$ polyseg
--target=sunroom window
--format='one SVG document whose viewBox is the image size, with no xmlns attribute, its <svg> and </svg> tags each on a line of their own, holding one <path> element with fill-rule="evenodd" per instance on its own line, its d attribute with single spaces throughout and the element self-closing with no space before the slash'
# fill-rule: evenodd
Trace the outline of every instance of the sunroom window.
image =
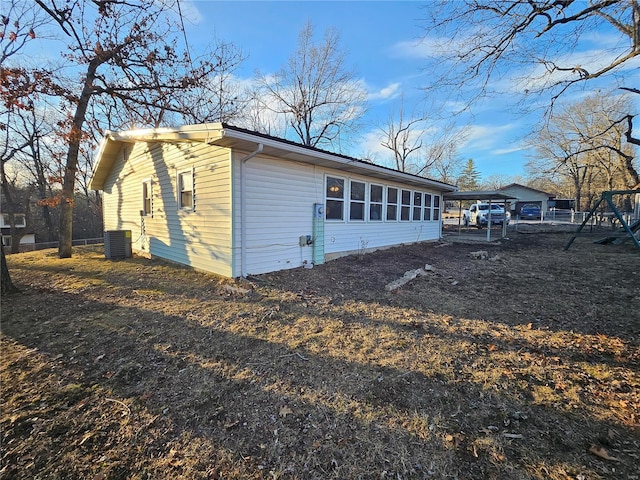
<svg viewBox="0 0 640 480">
<path fill-rule="evenodd" d="M 424 211 L 424 220 L 427 221 L 431 220 L 431 214 L 432 198 L 431 194 L 425 194 Z"/>
<path fill-rule="evenodd" d="M 401 218 L 400 216 L 401 221 L 409 221 L 411 212 L 411 191 L 407 190 L 402 190 L 401 193 Z"/>
<path fill-rule="evenodd" d="M 387 196 L 386 221 L 396 221 L 398 213 L 398 188 L 388 187 L 387 190 Z"/>
<path fill-rule="evenodd" d="M 350 213 L 349 220 L 365 220 L 365 183 L 354 181 L 350 181 Z"/>
<path fill-rule="evenodd" d="M 326 201 L 325 208 L 327 220 L 344 220 L 344 210 L 345 180 L 340 178 L 326 176 Z"/>
<path fill-rule="evenodd" d="M 413 195 L 414 199 L 413 204 L 413 217 L 412 217 L 414 221 L 420 221 L 422 216 L 422 200 L 423 194 L 420 192 L 414 192 Z"/>
<path fill-rule="evenodd" d="M 383 197 L 383 187 L 380 185 L 373 185 L 373 183 L 370 187 L 370 195 L 369 218 L 370 221 L 382 221 Z"/>
<path fill-rule="evenodd" d="M 440 196 L 438 195 L 434 195 L 433 198 L 433 220 L 440 220 Z"/>
</svg>

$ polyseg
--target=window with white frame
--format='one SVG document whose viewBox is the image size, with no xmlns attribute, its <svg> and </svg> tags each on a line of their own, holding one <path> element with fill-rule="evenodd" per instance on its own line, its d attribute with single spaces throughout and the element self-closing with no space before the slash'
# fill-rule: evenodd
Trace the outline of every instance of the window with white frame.
<svg viewBox="0 0 640 480">
<path fill-rule="evenodd" d="M 2 236 L 2 243 L 4 247 L 11 247 L 11 240 L 12 240 L 11 236 Z"/>
<path fill-rule="evenodd" d="M 152 207 L 153 209 L 152 194 L 152 184 L 150 180 L 145 180 L 142 184 L 143 208 L 142 212 L 143 216 L 153 216 L 153 212 Z"/>
<path fill-rule="evenodd" d="M 350 183 L 350 211 L 349 220 L 365 220 L 365 196 L 366 186 L 364 182 L 352 181 Z"/>
<path fill-rule="evenodd" d="M 427 221 L 431 220 L 432 195 L 430 194 L 425 194 L 424 211 L 424 220 Z"/>
<path fill-rule="evenodd" d="M 26 218 L 24 214 L 14 214 L 14 218 L 15 226 L 18 227 L 25 227 L 26 225 Z M 9 214 L 3 214 L 2 218 L 3 226 L 6 227 L 10 227 L 10 218 Z"/>
<path fill-rule="evenodd" d="M 401 190 L 401 200 L 400 221 L 409 221 L 411 213 L 411 191 L 407 190 Z"/>
<path fill-rule="evenodd" d="M 388 221 L 396 221 L 398 213 L 398 188 L 388 187 L 387 190 L 387 196 L 386 219 Z"/>
<path fill-rule="evenodd" d="M 343 220 L 344 218 L 345 180 L 341 178 L 326 176 L 326 191 L 325 214 L 327 220 Z"/>
<path fill-rule="evenodd" d="M 382 221 L 383 203 L 383 187 L 380 185 L 370 184 L 370 190 L 369 221 Z"/>
<path fill-rule="evenodd" d="M 421 221 L 422 217 L 422 199 L 423 195 L 422 192 L 413 192 L 413 214 L 412 219 L 415 221 Z"/>
<path fill-rule="evenodd" d="M 179 172 L 177 176 L 178 204 L 178 209 L 193 210 L 194 208 L 194 191 L 193 170 L 189 170 L 187 171 Z"/>
<path fill-rule="evenodd" d="M 436 220 L 440 220 L 440 196 L 438 195 L 434 195 L 433 198 L 433 220 L 438 221 Z"/>
</svg>

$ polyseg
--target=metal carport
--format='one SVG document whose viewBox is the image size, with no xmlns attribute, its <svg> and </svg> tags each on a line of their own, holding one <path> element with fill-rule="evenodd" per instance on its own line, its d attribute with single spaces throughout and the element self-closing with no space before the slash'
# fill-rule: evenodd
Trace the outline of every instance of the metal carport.
<svg viewBox="0 0 640 480">
<path fill-rule="evenodd" d="M 457 200 L 455 201 L 469 200 L 479 202 L 485 202 L 498 204 L 502 204 L 505 212 L 505 219 L 508 208 L 509 200 L 517 200 L 513 197 L 500 192 L 493 190 L 495 191 L 460 191 L 447 194 L 443 196 L 444 201 L 449 200 Z M 491 209 L 489 208 L 488 216 L 487 237 L 486 241 L 491 242 Z M 458 226 L 458 235 L 461 235 L 462 204 L 460 203 L 459 209 Z M 506 238 L 507 224 L 505 220 L 502 225 L 501 238 Z"/>
</svg>

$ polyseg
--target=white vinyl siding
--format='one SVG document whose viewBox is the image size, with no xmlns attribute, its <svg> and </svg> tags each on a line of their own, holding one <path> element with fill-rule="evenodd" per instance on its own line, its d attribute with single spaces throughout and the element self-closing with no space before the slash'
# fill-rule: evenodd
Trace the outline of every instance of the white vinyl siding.
<svg viewBox="0 0 640 480">
<path fill-rule="evenodd" d="M 105 230 L 131 230 L 134 251 L 148 253 L 179 263 L 231 277 L 231 175 L 228 149 L 208 145 L 200 142 L 191 144 L 148 143 L 140 142 L 124 148 L 105 183 L 103 208 Z M 177 184 L 178 172 L 192 172 L 197 181 L 198 211 L 179 211 Z M 144 180 L 150 178 L 152 182 L 152 200 L 153 217 L 148 216 L 141 222 L 139 201 L 132 201 L 140 198 L 140 186 Z"/>
<path fill-rule="evenodd" d="M 312 235 L 313 207 L 314 203 L 323 203 L 325 178 L 323 173 L 308 166 L 259 155 L 244 163 L 245 208 L 245 219 L 241 219 L 242 183 L 240 176 L 240 163 L 244 155 L 239 152 L 234 155 L 234 258 L 236 275 L 241 275 L 242 270 L 249 275 L 299 267 L 305 262 L 312 263 L 312 246 L 299 246 L 300 236 Z M 245 258 L 246 265 L 242 266 L 242 234 L 241 230 L 243 223 L 246 227 L 245 238 Z M 334 191 L 337 199 L 340 191 Z"/>
<path fill-rule="evenodd" d="M 438 239 L 440 235 L 440 222 L 399 221 L 401 193 L 408 192 L 410 216 L 414 192 L 434 194 L 399 182 L 393 182 L 319 166 L 261 155 L 256 155 L 242 164 L 248 153 L 200 143 L 139 143 L 124 146 L 104 185 L 104 221 L 106 230 L 131 230 L 134 250 L 226 276 L 263 273 L 301 266 L 312 261 L 313 246 L 300 246 L 300 237 L 313 235 L 314 203 L 336 208 L 333 214 L 328 212 L 324 224 L 324 252 L 329 258 L 351 252 L 356 252 L 364 246 L 367 250 L 406 243 Z M 182 199 L 177 175 L 182 172 L 192 172 L 192 193 L 196 210 L 179 209 Z M 150 181 L 151 215 L 140 217 L 140 210 L 148 207 L 147 199 L 141 200 L 141 184 Z M 360 205 L 356 210 L 364 212 L 364 219 L 349 220 L 352 203 Z M 244 192 L 246 214 L 243 220 L 241 204 Z M 383 214 L 381 220 L 374 218 L 378 212 Z M 243 264 L 243 236 L 245 256 Z"/>
</svg>

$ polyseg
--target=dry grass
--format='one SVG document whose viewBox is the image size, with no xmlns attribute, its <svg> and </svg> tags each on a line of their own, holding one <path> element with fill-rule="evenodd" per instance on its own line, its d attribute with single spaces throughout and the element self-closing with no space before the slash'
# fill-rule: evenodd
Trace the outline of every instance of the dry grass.
<svg viewBox="0 0 640 480">
<path fill-rule="evenodd" d="M 13 279 L 23 291 L 2 303 L 2 478 L 165 479 L 175 478 L 312 479 L 450 478 L 541 479 L 639 478 L 640 450 L 640 254 L 630 246 L 602 246 L 580 241 L 567 253 L 560 250 L 567 238 L 560 235 L 516 235 L 511 241 L 487 247 L 493 260 L 472 260 L 467 253 L 481 248 L 473 245 L 414 245 L 335 261 L 319 267 L 258 276 L 240 284 L 250 292 L 226 288 L 232 281 L 141 258 L 112 263 L 96 249 L 77 250 L 73 259 L 60 260 L 50 251 L 9 257 Z M 389 282 L 428 262 L 436 271 L 389 293 L 383 287 Z"/>
</svg>

